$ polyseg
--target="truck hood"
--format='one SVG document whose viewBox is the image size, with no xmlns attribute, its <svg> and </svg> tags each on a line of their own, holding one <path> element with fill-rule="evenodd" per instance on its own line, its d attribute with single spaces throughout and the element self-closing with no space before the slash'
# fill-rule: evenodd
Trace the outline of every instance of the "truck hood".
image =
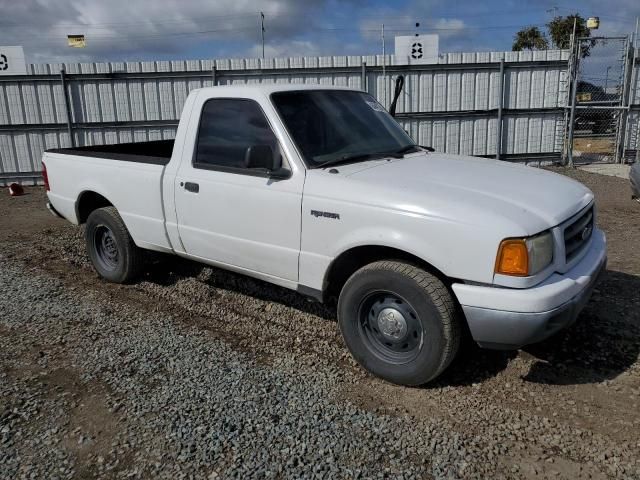
<svg viewBox="0 0 640 480">
<path fill-rule="evenodd" d="M 532 235 L 561 223 L 582 209 L 594 199 L 590 190 L 580 183 L 564 176 L 541 169 L 489 159 L 434 153 L 417 153 L 398 159 L 387 159 L 339 167 L 341 173 L 355 184 L 362 186 L 383 205 L 411 213 L 429 215 L 466 223 L 486 226 L 487 215 L 493 215 L 520 227 L 521 232 L 514 232 L 514 236 L 521 234 Z"/>
</svg>

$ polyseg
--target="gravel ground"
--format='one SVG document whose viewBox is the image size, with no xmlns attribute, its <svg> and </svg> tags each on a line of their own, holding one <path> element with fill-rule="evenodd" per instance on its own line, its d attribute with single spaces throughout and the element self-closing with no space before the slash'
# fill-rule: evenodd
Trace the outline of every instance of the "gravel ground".
<svg viewBox="0 0 640 480">
<path fill-rule="evenodd" d="M 32 188 L 25 197 L 0 196 L 0 478 L 608 478 L 640 478 L 640 246 L 640 205 L 630 200 L 626 181 L 577 171 L 561 171 L 582 181 L 596 192 L 600 222 L 610 239 L 610 272 L 573 328 L 539 345 L 517 352 L 490 352 L 469 346 L 439 382 L 421 389 L 393 386 L 366 374 L 353 362 L 340 338 L 333 311 L 291 292 L 259 281 L 169 257 L 151 257 L 143 279 L 133 286 L 104 284 L 91 269 L 84 253 L 81 229 L 49 216 L 43 207 L 44 193 Z"/>
</svg>

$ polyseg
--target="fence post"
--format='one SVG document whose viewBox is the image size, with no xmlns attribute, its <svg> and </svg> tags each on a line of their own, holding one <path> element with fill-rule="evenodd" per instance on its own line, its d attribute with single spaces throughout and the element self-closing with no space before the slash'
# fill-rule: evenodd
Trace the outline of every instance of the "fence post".
<svg viewBox="0 0 640 480">
<path fill-rule="evenodd" d="M 368 92 L 368 88 L 366 74 L 366 62 L 362 61 L 361 66 L 361 89 Z"/>
<path fill-rule="evenodd" d="M 627 122 L 630 105 L 630 93 L 633 76 L 635 50 L 631 42 L 628 39 L 625 45 L 624 77 L 622 87 L 621 106 L 623 107 L 620 111 L 620 115 L 618 121 L 618 129 L 616 137 L 616 149 L 614 163 L 624 163 L 624 153 L 626 145 Z"/>
<path fill-rule="evenodd" d="M 501 154 L 503 139 L 502 140 L 503 130 L 503 106 L 504 102 L 505 82 L 505 60 L 503 55 L 500 61 L 500 85 L 498 103 L 497 122 L 496 145 L 496 159 L 501 159 Z"/>
<path fill-rule="evenodd" d="M 569 120 L 570 108 L 570 99 L 573 83 L 573 72 L 576 67 L 574 52 L 574 45 L 575 39 L 572 34 L 570 41 L 570 54 L 567 63 L 567 69 L 566 92 L 567 96 L 565 100 L 566 105 L 564 106 L 563 119 L 562 140 L 561 163 L 563 166 L 568 164 L 568 154 L 572 147 L 568 143 Z"/>
<path fill-rule="evenodd" d="M 636 136 L 635 148 L 636 150 L 635 161 L 636 163 L 640 163 L 640 117 L 638 120 L 637 118 L 636 131 L 637 129 Z"/>
<path fill-rule="evenodd" d="M 638 39 L 640 24 L 640 17 L 636 17 L 636 25 L 634 34 L 633 51 L 633 61 L 631 67 L 632 71 L 635 72 L 635 80 L 632 80 L 631 86 L 635 92 L 640 84 L 640 63 L 638 63 L 638 59 L 637 52 L 640 47 Z M 636 124 L 637 128 L 635 148 L 636 148 L 635 162 L 640 164 L 640 111 L 637 119 L 636 117 Z M 630 95 L 629 100 L 630 106 L 634 96 Z"/>
<path fill-rule="evenodd" d="M 213 86 L 217 86 L 217 74 L 215 65 L 213 66 L 212 67 L 211 73 L 212 79 L 212 84 Z"/>
<path fill-rule="evenodd" d="M 72 117 L 70 101 L 69 97 L 69 93 L 67 89 L 66 73 L 64 68 L 60 70 L 60 78 L 65 104 L 67 125 L 68 133 L 70 138 L 71 148 L 75 147 L 75 140 L 73 132 L 72 123 Z"/>
<path fill-rule="evenodd" d="M 568 166 L 572 168 L 574 167 L 573 158 L 573 148 L 575 121 L 578 76 L 579 60 L 579 52 L 581 51 L 579 41 L 577 39 L 575 51 L 571 53 L 575 56 L 574 70 L 572 73 L 573 77 L 571 80 L 571 84 L 570 95 L 571 95 L 568 136 L 567 141 L 568 150 L 567 152 Z"/>
</svg>

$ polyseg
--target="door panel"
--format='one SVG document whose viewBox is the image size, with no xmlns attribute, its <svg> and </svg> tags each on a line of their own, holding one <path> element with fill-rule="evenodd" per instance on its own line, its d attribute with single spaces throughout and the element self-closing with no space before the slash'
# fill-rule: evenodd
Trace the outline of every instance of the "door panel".
<svg viewBox="0 0 640 480">
<path fill-rule="evenodd" d="M 274 181 L 267 178 L 240 174 L 190 168 L 176 178 L 176 207 L 178 215 L 180 237 L 187 253 L 203 258 L 294 281 L 298 280 L 298 261 L 300 238 L 301 193 L 294 188 L 295 183 L 288 180 Z M 198 183 L 200 189 L 196 194 L 185 189 L 186 182 Z"/>
<path fill-rule="evenodd" d="M 259 169 L 245 168 L 244 153 L 249 146 L 266 145 L 271 147 L 276 155 L 283 155 L 283 166 L 292 166 L 286 159 L 272 128 L 258 103 L 250 99 L 211 98 L 202 100 L 194 108 L 202 112 L 202 118 L 193 118 L 190 127 L 198 131 L 187 151 L 195 153 L 191 159 L 184 158 L 175 178 L 175 204 L 179 235 L 186 253 L 207 260 L 294 282 L 298 281 L 298 261 L 300 246 L 301 209 L 304 172 L 293 168 L 291 177 L 286 179 L 272 179 Z"/>
</svg>

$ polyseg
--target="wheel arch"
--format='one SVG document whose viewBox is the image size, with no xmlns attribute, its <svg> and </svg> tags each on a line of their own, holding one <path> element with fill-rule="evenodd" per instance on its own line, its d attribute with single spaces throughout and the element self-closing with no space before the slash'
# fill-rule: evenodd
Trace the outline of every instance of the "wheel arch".
<svg viewBox="0 0 640 480">
<path fill-rule="evenodd" d="M 351 247 L 337 255 L 330 264 L 325 274 L 323 285 L 323 300 L 326 301 L 339 295 L 340 290 L 349 277 L 359 269 L 368 264 L 382 260 L 398 260 L 407 262 L 421 268 L 437 277 L 450 289 L 455 279 L 448 277 L 443 271 L 426 260 L 408 251 L 394 247 L 371 244 Z"/>
<path fill-rule="evenodd" d="M 93 190 L 83 190 L 78 196 L 75 206 L 76 217 L 79 225 L 86 223 L 88 217 L 96 209 L 115 205 L 103 195 Z"/>
</svg>

